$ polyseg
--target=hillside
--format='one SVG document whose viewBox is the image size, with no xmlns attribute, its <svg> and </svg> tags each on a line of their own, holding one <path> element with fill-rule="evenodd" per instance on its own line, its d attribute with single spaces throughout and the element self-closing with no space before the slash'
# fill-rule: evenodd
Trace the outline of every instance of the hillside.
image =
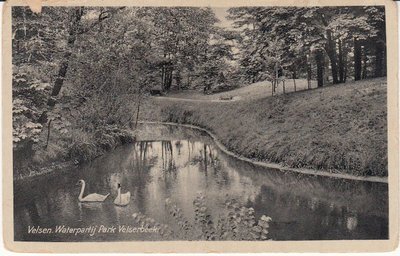
<svg viewBox="0 0 400 256">
<path fill-rule="evenodd" d="M 378 176 L 387 176 L 387 163 L 386 78 L 379 78 L 330 86 L 283 95 L 257 97 L 222 103 L 218 102 L 182 101 L 164 100 L 160 98 L 148 101 L 146 111 L 141 114 L 141 119 L 191 124 L 206 128 L 218 136 L 223 144 L 230 150 L 241 155 L 263 161 L 283 164 L 292 167 L 304 167 L 363 176 L 367 175 Z M 238 95 L 244 88 L 229 92 Z"/>
</svg>

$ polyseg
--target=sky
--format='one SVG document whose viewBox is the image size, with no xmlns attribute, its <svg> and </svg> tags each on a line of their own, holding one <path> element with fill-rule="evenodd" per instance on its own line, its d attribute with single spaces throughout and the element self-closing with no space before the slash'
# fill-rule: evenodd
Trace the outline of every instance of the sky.
<svg viewBox="0 0 400 256">
<path fill-rule="evenodd" d="M 227 10 L 230 8 L 220 7 L 215 7 L 211 9 L 215 12 L 216 16 L 220 21 L 218 24 L 219 26 L 228 28 L 232 28 L 231 21 L 227 20 L 226 17 L 228 15 Z"/>
</svg>

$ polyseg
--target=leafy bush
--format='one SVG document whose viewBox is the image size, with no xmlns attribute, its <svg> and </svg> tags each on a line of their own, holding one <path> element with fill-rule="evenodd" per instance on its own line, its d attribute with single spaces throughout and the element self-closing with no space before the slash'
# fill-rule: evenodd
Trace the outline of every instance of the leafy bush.
<svg viewBox="0 0 400 256">
<path fill-rule="evenodd" d="M 23 69 L 13 74 L 13 107 L 12 111 L 13 125 L 13 148 L 24 147 L 28 144 L 39 142 L 39 136 L 42 131 L 42 126 L 37 120 L 41 112 L 40 108 L 45 104 L 46 96 L 46 92 L 48 94 L 49 84 L 36 79 L 28 78 L 30 74 L 24 73 Z"/>
</svg>

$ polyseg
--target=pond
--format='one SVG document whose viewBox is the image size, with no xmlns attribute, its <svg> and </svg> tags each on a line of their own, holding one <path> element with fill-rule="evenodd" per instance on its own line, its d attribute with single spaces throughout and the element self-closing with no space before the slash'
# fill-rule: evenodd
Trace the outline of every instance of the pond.
<svg viewBox="0 0 400 256">
<path fill-rule="evenodd" d="M 142 124 L 138 138 L 142 140 L 133 144 L 122 146 L 91 162 L 80 166 L 73 170 L 67 170 L 14 183 L 14 236 L 16 241 L 116 241 L 139 240 L 161 240 L 166 239 L 156 233 L 148 232 L 121 232 L 117 229 L 123 226 L 138 227 L 131 215 L 139 213 L 169 227 L 179 233 L 176 221 L 166 208 L 165 203 L 167 198 L 177 206 L 188 221 L 193 224 L 194 216 L 194 208 L 193 201 L 200 192 L 204 195 L 206 205 L 213 218 L 223 215 L 226 199 L 234 199 L 244 206 L 254 208 L 256 218 L 265 215 L 271 217 L 269 232 L 269 238 L 276 240 L 388 239 L 388 184 L 356 181 L 305 175 L 258 167 L 252 164 L 236 159 L 221 152 L 209 137 L 202 132 L 187 128 L 163 125 L 146 125 Z M 104 203 L 79 203 L 78 198 L 80 186 L 75 184 L 80 178 L 86 181 L 85 193 L 111 194 Z M 130 191 L 132 195 L 130 203 L 127 207 L 119 207 L 112 204 L 117 192 L 117 183 L 122 185 L 122 192 Z M 61 226 L 72 228 L 89 228 L 87 233 L 68 233 L 54 232 Z M 90 228 L 98 230 L 100 226 L 111 228 L 106 232 L 97 232 L 91 235 Z M 38 227 L 51 229 L 51 233 L 32 233 Z"/>
</svg>

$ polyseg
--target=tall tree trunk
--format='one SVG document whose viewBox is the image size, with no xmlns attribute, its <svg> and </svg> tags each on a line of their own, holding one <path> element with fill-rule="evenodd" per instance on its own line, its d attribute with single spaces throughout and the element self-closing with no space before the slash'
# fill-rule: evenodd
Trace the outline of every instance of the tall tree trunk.
<svg viewBox="0 0 400 256">
<path fill-rule="evenodd" d="M 308 89 L 311 89 L 311 85 L 312 73 L 312 68 L 311 63 L 308 63 L 307 66 L 307 81 Z"/>
<path fill-rule="evenodd" d="M 383 76 L 383 72 L 384 64 L 383 66 L 384 58 L 384 53 L 385 47 L 383 43 L 384 42 L 377 42 L 375 45 L 375 58 L 374 77 L 379 77 Z"/>
<path fill-rule="evenodd" d="M 73 47 L 77 37 L 80 34 L 87 32 L 96 25 L 100 24 L 104 20 L 110 16 L 102 16 L 107 12 L 101 12 L 98 18 L 97 22 L 93 23 L 86 31 L 83 31 L 81 25 L 81 20 L 84 14 L 84 7 L 72 8 L 69 23 L 69 27 L 67 45 L 67 49 L 64 55 L 61 63 L 59 69 L 58 74 L 55 80 L 50 97 L 49 97 L 47 102 L 48 108 L 44 111 L 42 113 L 38 120 L 38 122 L 42 124 L 47 122 L 47 112 L 52 110 L 56 103 L 56 98 L 59 94 L 61 90 L 68 70 L 70 57 L 72 54 Z"/>
<path fill-rule="evenodd" d="M 139 95 L 138 103 L 137 108 L 136 116 L 135 125 L 135 131 L 137 128 L 139 117 L 140 109 L 141 99 L 141 95 Z"/>
<path fill-rule="evenodd" d="M 293 71 L 292 80 L 293 78 L 294 88 L 295 93 L 296 91 L 296 82 L 297 76 L 296 75 L 296 71 Z"/>
<path fill-rule="evenodd" d="M 387 48 L 385 45 L 383 53 L 383 76 L 386 76 L 387 74 Z"/>
<path fill-rule="evenodd" d="M 53 97 L 58 96 L 59 92 L 60 92 L 63 85 L 64 80 L 68 70 L 70 55 L 71 57 L 73 47 L 77 37 L 78 31 L 80 25 L 81 19 L 84 13 L 82 8 L 77 8 L 79 9 L 74 10 L 74 15 L 72 16 L 72 20 L 71 24 L 69 28 L 69 32 L 67 44 L 67 50 L 63 57 L 58 73 L 57 77 L 54 83 L 53 90 L 52 88 L 51 96 L 48 101 L 48 105 L 52 107 L 55 103 Z"/>
<path fill-rule="evenodd" d="M 322 87 L 323 86 L 324 76 L 324 56 L 322 50 L 317 50 L 315 53 L 315 59 L 317 67 L 317 81 L 318 87 Z"/>
<path fill-rule="evenodd" d="M 168 65 L 166 59 L 167 59 L 167 55 L 164 51 L 163 58 L 164 58 L 163 61 L 162 69 L 161 80 L 161 90 L 164 92 L 166 89 L 167 73 L 168 69 Z"/>
<path fill-rule="evenodd" d="M 69 30 L 69 34 L 67 44 L 67 49 L 64 55 L 61 63 L 59 67 L 59 70 L 52 89 L 51 94 L 47 101 L 48 108 L 50 109 L 43 111 L 41 115 L 38 120 L 39 123 L 43 124 L 47 122 L 47 112 L 56 105 L 56 98 L 59 94 L 62 88 L 68 69 L 70 57 L 72 53 L 73 46 L 76 40 L 78 26 L 80 25 L 80 21 L 83 14 L 81 8 L 74 10 L 74 14 L 72 20 Z"/>
<path fill-rule="evenodd" d="M 190 88 L 191 82 L 190 78 L 190 74 L 188 72 L 187 77 L 187 88 Z"/>
<path fill-rule="evenodd" d="M 348 48 L 344 45 L 342 46 L 343 48 L 343 71 L 344 69 L 343 74 L 344 72 L 343 78 L 343 82 L 345 83 L 347 79 L 348 69 Z"/>
<path fill-rule="evenodd" d="M 338 57 L 339 63 L 338 61 L 339 71 L 339 82 L 342 83 L 344 82 L 344 60 L 343 51 L 342 40 L 339 40 L 338 43 L 338 49 L 339 53 Z"/>
<path fill-rule="evenodd" d="M 275 70 L 274 85 L 274 94 L 278 88 L 279 83 L 278 85 L 279 71 L 279 69 L 277 63 L 275 66 Z"/>
<path fill-rule="evenodd" d="M 166 75 L 165 69 L 165 65 L 162 66 L 161 81 L 161 90 L 164 91 L 165 91 L 165 76 L 166 78 L 165 73 Z"/>
<path fill-rule="evenodd" d="M 357 38 L 354 38 L 354 80 L 356 81 L 361 79 L 362 60 L 361 43 Z"/>
<path fill-rule="evenodd" d="M 175 79 L 177 86 L 178 90 L 181 90 L 181 74 L 179 70 L 176 71 Z"/>
<path fill-rule="evenodd" d="M 362 79 L 366 79 L 367 77 L 367 60 L 368 62 L 367 55 L 367 49 L 364 45 L 364 47 L 362 47 Z"/>
<path fill-rule="evenodd" d="M 173 73 L 173 69 L 170 65 L 167 69 L 166 75 L 166 79 L 165 90 L 168 91 L 170 90 L 172 83 Z"/>
<path fill-rule="evenodd" d="M 336 45 L 335 41 L 332 38 L 332 34 L 331 30 L 328 29 L 327 32 L 327 40 L 326 51 L 330 60 L 333 84 L 335 84 L 339 83 L 338 76 L 337 62 Z"/>
<path fill-rule="evenodd" d="M 52 89 L 51 96 L 48 100 L 47 104 L 51 107 L 54 107 L 56 103 L 54 97 L 58 96 L 59 92 L 60 92 L 64 82 L 68 70 L 70 55 L 71 57 L 71 52 L 69 51 L 64 54 L 63 58 L 63 62 L 61 63 L 57 77 L 55 80 L 54 85 Z M 74 44 L 75 38 L 70 38 L 72 39 L 68 41 L 68 48 L 71 49 L 73 44 Z"/>
</svg>

